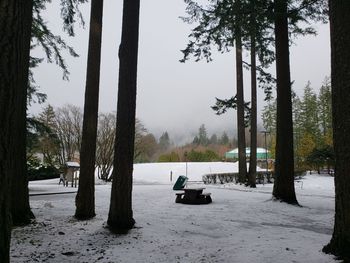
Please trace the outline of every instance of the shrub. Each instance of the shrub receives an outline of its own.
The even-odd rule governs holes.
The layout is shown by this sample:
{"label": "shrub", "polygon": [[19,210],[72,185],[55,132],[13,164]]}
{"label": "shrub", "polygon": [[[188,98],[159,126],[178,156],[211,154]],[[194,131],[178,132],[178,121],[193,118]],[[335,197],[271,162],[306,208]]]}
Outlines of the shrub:
{"label": "shrub", "polygon": [[160,156],[159,155],[158,162],[179,162],[180,160],[180,158],[178,154],[174,152],[169,153],[171,154],[164,154]]}
{"label": "shrub", "polygon": [[201,152],[193,150],[191,150],[187,155],[187,159],[188,161],[197,162],[204,162],[219,161],[220,159],[220,157],[214,152],[210,150],[206,150],[205,152]]}
{"label": "shrub", "polygon": [[59,169],[53,166],[44,166],[42,165],[38,167],[33,167],[28,165],[28,173],[27,173],[29,182],[30,181],[39,180],[51,179],[55,178],[59,178]]}

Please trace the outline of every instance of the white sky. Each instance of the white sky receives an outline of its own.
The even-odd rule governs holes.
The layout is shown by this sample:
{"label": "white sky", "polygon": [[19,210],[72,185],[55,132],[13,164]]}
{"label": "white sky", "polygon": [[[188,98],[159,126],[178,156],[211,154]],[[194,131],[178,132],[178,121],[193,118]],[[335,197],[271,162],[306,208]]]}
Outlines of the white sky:
{"label": "white sky", "polygon": [[[148,0],[141,1],[138,80],[137,111],[137,116],[145,125],[147,129],[157,135],[167,130],[171,138],[185,136],[195,133],[203,122],[208,129],[209,135],[213,132],[220,134],[225,130],[231,134],[236,126],[235,120],[236,112],[230,111],[223,116],[216,116],[209,106],[215,104],[215,97],[224,98],[231,98],[235,93],[235,60],[233,52],[215,55],[212,63],[188,61],[184,64],[178,62],[182,57],[180,50],[185,48],[191,27],[180,20],[179,16],[185,15],[185,4],[181,1]],[[54,106],[61,106],[68,103],[83,107],[85,83],[88,37],[89,11],[90,4],[86,4],[82,9],[86,22],[86,29],[76,27],[76,38],[65,38],[81,56],[78,58],[65,57],[71,73],[69,82],[62,80],[62,74],[58,66],[44,64],[36,70],[35,77],[43,92],[48,95],[48,103]],[[294,87],[299,95],[309,79],[314,89],[318,89],[325,77],[330,75],[330,56],[329,33],[328,25],[318,25],[319,36],[300,38],[291,49],[291,75],[295,83]],[[105,0],[101,74],[100,87],[100,112],[108,112],[116,110],[118,67],[119,63],[117,54],[120,41],[121,27],[122,1]],[[61,27],[62,23],[59,17],[58,3],[49,5],[46,17],[49,21],[49,27],[56,33],[61,34]],[[249,72],[245,72],[245,100],[250,100],[250,87]],[[264,105],[263,98],[263,92],[259,90],[258,109],[262,109]],[[31,113],[38,113],[42,106],[35,105],[29,109]],[[34,54],[42,54],[41,50],[36,50]],[[271,68],[271,72],[275,73],[275,69]],[[259,116],[258,123],[262,123]]]}

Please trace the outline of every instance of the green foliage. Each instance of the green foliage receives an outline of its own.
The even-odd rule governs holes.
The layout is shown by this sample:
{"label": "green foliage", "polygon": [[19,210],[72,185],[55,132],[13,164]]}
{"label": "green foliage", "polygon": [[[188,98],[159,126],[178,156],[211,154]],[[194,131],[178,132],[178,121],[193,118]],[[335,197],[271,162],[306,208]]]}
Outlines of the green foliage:
{"label": "green foliage", "polygon": [[325,146],[321,148],[314,148],[307,157],[306,160],[307,164],[312,168],[318,171],[320,171],[320,167],[321,168],[326,166],[329,167],[334,164],[335,157],[333,148],[330,146]]}
{"label": "green foliage", "polygon": [[[237,36],[242,39],[244,48],[250,51],[252,36],[255,43],[254,48],[261,64],[257,66],[258,78],[259,86],[264,89],[267,99],[271,98],[271,93],[275,84],[275,80],[272,75],[264,70],[275,60],[274,52],[271,48],[274,40],[273,33],[273,23],[272,14],[273,6],[271,1],[259,0],[244,1],[208,0],[206,6],[202,6],[193,0],[185,0],[187,7],[186,9],[187,17],[182,17],[183,21],[190,24],[194,23],[198,24],[192,29],[192,33],[189,36],[190,40],[186,48],[182,52],[184,56],[180,61],[185,62],[192,54],[196,62],[205,59],[207,62],[212,61],[212,47],[216,48],[221,53],[229,52],[233,47]],[[250,68],[251,64],[244,62],[245,67]]]}
{"label": "green foliage", "polygon": [[159,162],[179,162],[180,160],[180,158],[178,154],[174,152],[169,153],[171,154],[164,154],[159,156],[158,161]]}
{"label": "green foliage", "polygon": [[[236,96],[229,99],[222,99],[216,98],[216,102],[214,106],[211,106],[211,108],[215,111],[217,115],[220,115],[226,113],[227,110],[231,108],[233,109],[237,109],[237,96]],[[251,110],[249,106],[250,104],[250,102],[245,102],[244,105],[244,111],[245,117],[244,115],[245,121],[245,127],[248,127],[250,122],[250,114]]]}
{"label": "green foliage", "polygon": [[[295,154],[296,168],[307,168],[311,165],[315,166],[317,162],[316,153],[318,152],[313,153],[314,149],[322,149],[325,147],[332,147],[332,120],[331,97],[331,88],[329,80],[326,78],[318,94],[313,91],[309,82],[305,87],[303,97],[300,99],[294,91],[292,95],[293,113],[293,122]],[[271,100],[264,108],[262,112],[262,117],[264,128],[271,133],[271,135],[275,134],[276,128],[276,100]]]}
{"label": "green foliage", "polygon": [[196,162],[204,162],[219,161],[220,159],[220,158],[216,153],[211,150],[207,150],[204,152],[197,151],[193,150],[191,150],[191,151],[187,153],[187,161]]}
{"label": "green foliage", "polygon": [[276,130],[277,110],[277,105],[276,100],[272,100],[266,105],[265,105],[262,111],[262,118],[264,129],[270,133],[271,134],[275,134]]}
{"label": "green foliage", "polygon": [[[233,47],[237,36],[242,39],[244,48],[250,50],[252,45],[251,40],[253,36],[255,44],[255,49],[260,63],[257,67],[259,85],[265,92],[265,100],[270,100],[272,97],[272,90],[275,85],[275,78],[264,70],[269,67],[275,59],[274,49],[272,49],[274,42],[274,22],[275,14],[273,1],[260,0],[240,1],[216,0],[207,0],[205,6],[194,0],[185,0],[187,17],[181,17],[185,23],[192,24],[196,24],[189,36],[190,40],[185,49],[181,50],[183,57],[179,62],[184,62],[193,56],[196,62],[204,59],[208,62],[212,61],[213,48],[216,48],[219,52],[224,53],[230,51]],[[290,0],[288,3],[288,17],[290,38],[291,42],[299,35],[316,34],[316,30],[310,25],[312,21],[319,21],[326,22],[328,18],[328,6],[326,0],[317,0],[313,1],[299,0]],[[220,106],[220,103],[231,104],[234,98],[226,100],[217,100],[216,111],[220,114],[226,112],[227,106]],[[245,66],[249,68],[251,64],[244,62]],[[240,32],[239,36],[236,32]]]}
{"label": "green foliage", "polygon": [[38,157],[32,155],[28,157],[27,162],[27,173],[28,179],[29,181],[36,180],[43,180],[47,179],[58,178],[59,176],[59,168],[58,170],[55,166],[47,165],[43,165]]}
{"label": "green foliage", "polygon": [[[74,49],[65,42],[61,36],[53,34],[47,25],[47,21],[43,18],[42,13],[46,8],[46,5],[51,3],[51,0],[34,0],[33,3],[32,28],[31,32],[32,36],[31,43],[31,50],[39,46],[42,48],[49,63],[55,63],[63,70],[63,79],[69,80],[69,71],[62,54],[63,50],[68,52],[71,56],[76,57],[78,56]],[[63,21],[63,30],[68,33],[69,36],[74,36],[74,25],[78,19],[81,24],[84,25],[84,20],[79,8],[80,4],[87,2],[87,0],[60,0],[61,4],[61,12],[60,14]],[[46,95],[38,91],[39,87],[35,83],[33,69],[37,67],[45,59],[30,56],[28,92],[28,105],[34,102],[43,103],[46,99]]]}
{"label": "green foliage", "polygon": [[45,113],[50,114],[55,114],[49,110],[53,108],[49,105],[46,109],[50,113],[44,111],[39,118],[27,118],[27,159],[31,160],[36,153],[40,153],[43,154],[43,164],[53,166],[58,165],[58,159],[59,143],[58,138],[53,129],[53,127],[48,119],[53,116],[43,117]]}
{"label": "green foliage", "polygon": [[310,82],[309,82],[304,89],[304,93],[303,98],[300,104],[300,112],[299,116],[300,120],[298,121],[301,126],[297,128],[299,130],[301,134],[307,133],[312,134],[314,140],[316,140],[320,137],[319,130],[318,105],[317,100],[317,96],[313,90],[312,90]]}
{"label": "green foliage", "polygon": [[199,145],[206,146],[209,144],[209,139],[207,133],[207,131],[204,124],[202,124],[199,128],[198,133],[194,138],[192,143],[195,145]]}
{"label": "green foliage", "polygon": [[52,166],[44,166],[34,167],[28,166],[28,172],[27,170],[28,175],[28,179],[29,181],[38,180],[44,180],[48,179],[59,178],[59,171],[56,167]]}

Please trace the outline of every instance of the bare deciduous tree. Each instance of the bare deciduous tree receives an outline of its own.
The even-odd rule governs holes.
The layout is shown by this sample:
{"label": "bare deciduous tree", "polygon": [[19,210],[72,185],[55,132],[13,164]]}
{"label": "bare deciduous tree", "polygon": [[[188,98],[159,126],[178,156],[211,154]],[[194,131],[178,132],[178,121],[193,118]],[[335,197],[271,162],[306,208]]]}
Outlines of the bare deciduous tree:
{"label": "bare deciduous tree", "polygon": [[107,181],[111,179],[110,173],[113,165],[114,147],[114,142],[116,133],[115,132],[116,115],[113,113],[106,114],[100,114],[99,118],[98,127],[97,139],[96,158],[96,165],[98,169],[98,178]]}
{"label": "bare deciduous tree", "polygon": [[136,118],[135,129],[135,133],[134,152],[134,160],[138,159],[141,155],[143,152],[143,148],[142,141],[143,137],[147,134],[147,130],[140,120]]}
{"label": "bare deciduous tree", "polygon": [[60,144],[60,148],[59,159],[62,166],[66,161],[73,160],[75,156],[75,154],[80,152],[82,125],[83,116],[80,108],[73,105],[66,105],[56,110],[55,123],[54,130],[58,137]]}

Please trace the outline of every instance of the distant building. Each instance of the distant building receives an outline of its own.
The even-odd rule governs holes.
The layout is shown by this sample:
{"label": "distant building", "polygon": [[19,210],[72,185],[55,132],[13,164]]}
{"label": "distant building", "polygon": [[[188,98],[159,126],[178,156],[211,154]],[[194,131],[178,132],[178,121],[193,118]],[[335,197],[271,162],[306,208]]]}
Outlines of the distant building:
{"label": "distant building", "polygon": [[[269,151],[264,148],[257,147],[257,158],[258,160],[262,160],[271,159],[271,155]],[[238,148],[236,148],[232,150],[225,153],[225,158],[228,159],[238,159]],[[250,149],[248,146],[246,149],[246,157],[249,158],[250,156]]]}
{"label": "distant building", "polygon": [[69,161],[65,163],[64,175],[65,185],[68,186],[68,183],[71,182],[71,186],[77,186],[78,177],[78,173],[80,166],[78,162],[70,161]]}

